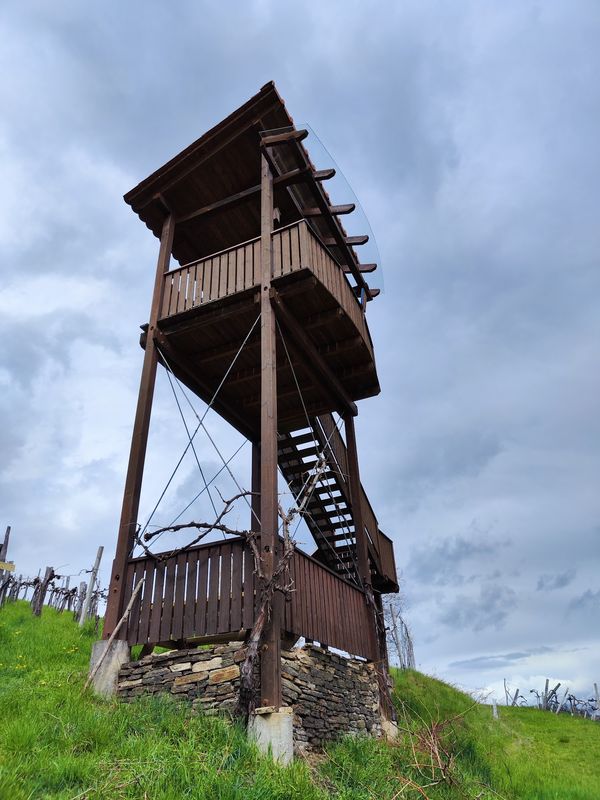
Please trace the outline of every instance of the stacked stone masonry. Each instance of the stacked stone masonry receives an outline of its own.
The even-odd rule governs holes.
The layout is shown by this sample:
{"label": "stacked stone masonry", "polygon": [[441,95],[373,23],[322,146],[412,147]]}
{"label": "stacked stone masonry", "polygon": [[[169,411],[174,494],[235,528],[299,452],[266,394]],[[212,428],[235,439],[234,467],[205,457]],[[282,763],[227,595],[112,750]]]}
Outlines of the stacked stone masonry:
{"label": "stacked stone masonry", "polygon": [[[377,679],[373,665],[358,660],[346,658],[313,645],[282,651],[282,688],[284,703],[294,709],[294,747],[297,754],[318,747],[347,733],[381,736],[382,730]],[[168,693],[175,698],[188,702],[195,709],[209,714],[220,713],[231,714],[235,708],[239,690],[240,664],[245,656],[245,648],[241,642],[200,649],[188,649],[147,656],[138,661],[125,664],[119,672],[118,696],[126,701],[143,694]]]}

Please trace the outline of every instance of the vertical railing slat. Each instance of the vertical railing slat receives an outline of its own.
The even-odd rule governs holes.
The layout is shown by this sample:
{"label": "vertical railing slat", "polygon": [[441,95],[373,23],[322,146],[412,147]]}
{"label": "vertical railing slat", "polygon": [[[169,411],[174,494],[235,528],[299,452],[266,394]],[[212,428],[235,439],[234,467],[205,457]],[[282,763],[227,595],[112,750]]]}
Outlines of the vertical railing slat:
{"label": "vertical railing slat", "polygon": [[242,628],[242,593],[243,589],[242,582],[243,556],[243,544],[235,542],[232,548],[232,571],[231,586],[232,592],[230,614],[230,620],[231,630],[235,631]]}
{"label": "vertical railing slat", "polygon": [[221,559],[220,592],[219,601],[218,622],[217,633],[223,633],[230,632],[230,616],[231,594],[232,590],[231,583],[231,543],[225,543],[220,547]]}
{"label": "vertical railing slat", "polygon": [[187,638],[196,633],[194,625],[197,591],[198,552],[198,551],[194,550],[187,553],[187,571],[185,600],[183,630],[183,638]]}

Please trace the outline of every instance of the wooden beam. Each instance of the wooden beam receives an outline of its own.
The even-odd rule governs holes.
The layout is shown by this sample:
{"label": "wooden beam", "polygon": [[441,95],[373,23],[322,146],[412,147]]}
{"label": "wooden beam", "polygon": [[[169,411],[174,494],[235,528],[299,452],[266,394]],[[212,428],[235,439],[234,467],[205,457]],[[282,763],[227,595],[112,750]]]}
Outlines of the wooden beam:
{"label": "wooden beam", "polygon": [[311,329],[329,325],[329,324],[339,320],[345,315],[343,311],[338,305],[335,308],[313,314],[306,318],[303,324],[304,329]]}
{"label": "wooden beam", "polygon": [[[225,361],[230,362],[239,349],[242,339],[241,337],[236,339],[225,342],[222,347],[214,347],[200,351],[194,355],[194,361],[205,367],[215,361]],[[260,337],[250,339],[245,346],[245,351],[253,350],[260,346]]]}
{"label": "wooden beam", "polygon": [[[331,215],[344,215],[352,213],[356,207],[354,203],[334,206],[329,206],[328,210]],[[323,216],[324,214],[323,210],[318,207],[309,207],[302,210],[303,216],[308,217]]]}
{"label": "wooden beam", "polygon": [[204,206],[192,212],[177,218],[177,223],[183,223],[198,217],[203,216],[227,208],[234,207],[245,201],[248,198],[259,194],[260,190],[260,185],[256,185],[220,200]]}
{"label": "wooden beam", "polygon": [[342,385],[333,373],[311,340],[306,334],[303,328],[286,307],[278,293],[274,291],[271,300],[279,319],[293,339],[298,348],[302,351],[305,363],[309,365],[313,371],[317,372],[328,391],[336,397],[341,406],[355,416],[357,412],[356,404],[351,399]]}
{"label": "wooden beam", "polygon": [[[160,328],[168,334],[184,331],[198,330],[205,326],[211,325],[218,321],[220,323],[231,317],[239,316],[245,311],[252,311],[257,314],[259,294],[256,287],[241,293],[210,302],[210,307],[196,306],[178,314],[167,317],[162,317],[159,321]],[[244,299],[231,302],[232,298],[241,296],[245,295]],[[201,308],[202,314],[198,313]]]}
{"label": "wooden beam", "polygon": [[260,533],[260,508],[261,504],[260,489],[260,444],[252,441],[251,472],[251,490],[252,494],[250,503],[251,507],[250,520],[250,530]]}
{"label": "wooden beam", "polygon": [[261,147],[268,147],[302,141],[308,136],[308,130],[304,129],[297,130],[293,129],[281,133],[261,135]]}
{"label": "wooden beam", "polygon": [[[290,384],[288,389],[279,388],[278,393],[278,401],[285,401],[294,397],[298,398],[298,390],[295,384]],[[261,404],[261,398],[260,394],[255,394],[253,395],[247,395],[242,401],[242,407],[246,409],[250,409]],[[293,348],[294,347],[293,343],[288,343],[288,349]],[[327,395],[330,401],[336,399],[327,394]],[[314,388],[312,384],[304,393]],[[301,366],[306,370],[307,368],[305,364]]]}
{"label": "wooden beam", "polygon": [[281,174],[277,176],[273,179],[273,185],[277,188],[281,186],[289,186],[297,183],[306,182],[312,174],[312,170],[308,167],[303,168],[297,168]]}
{"label": "wooden beam", "polygon": [[371,578],[368,549],[368,542],[365,530],[362,505],[362,491],[359,470],[354,422],[352,415],[344,414],[348,470],[348,479],[356,539],[356,549],[359,572],[359,576],[365,585],[371,584]]}
{"label": "wooden beam", "polygon": [[[378,265],[375,263],[369,263],[365,264],[357,264],[358,268],[361,273],[370,273],[376,270]],[[347,266],[343,266],[342,269],[345,274],[352,273],[352,269]]]}
{"label": "wooden beam", "polygon": [[358,286],[366,287],[366,284],[358,268],[356,256],[353,251],[351,244],[353,237],[346,237],[338,220],[330,211],[330,204],[323,188],[319,185],[319,181],[335,176],[335,170],[315,171],[308,169],[308,164],[306,153],[300,145],[296,143],[296,154],[298,163],[307,164],[306,168],[301,167],[294,172],[302,173],[308,170],[308,174],[304,174],[303,179],[311,187],[316,205],[329,225],[335,245],[340,249],[342,256],[342,262],[348,265]]}
{"label": "wooden beam", "polygon": [[371,288],[367,286],[365,290],[359,287],[353,287],[354,294],[360,299],[362,296],[363,291],[367,292],[366,293],[366,297],[367,301],[371,300],[378,296],[379,296],[381,290],[377,288]]}
{"label": "wooden beam", "polygon": [[[365,244],[369,241],[369,235],[360,235],[358,236],[348,236],[344,237],[344,241],[347,246],[357,246]],[[327,237],[322,239],[323,243],[327,246],[338,246],[339,242],[338,237]]]}
{"label": "wooden beam", "polygon": [[[260,519],[261,527],[260,548],[264,578],[267,583],[272,577],[277,567],[279,557],[277,471],[277,373],[276,350],[276,325],[274,312],[270,300],[270,294],[273,270],[272,237],[273,211],[273,177],[266,155],[261,153],[261,361],[260,454]],[[260,700],[263,707],[273,706],[276,711],[282,704],[281,677],[281,648],[282,593],[277,591],[273,595],[271,613],[264,630],[261,658],[261,683]]]}
{"label": "wooden beam", "polygon": [[334,168],[328,168],[326,169],[313,171],[313,178],[319,182],[331,179],[335,176],[336,172]]}
{"label": "wooden beam", "polygon": [[164,288],[164,273],[168,271],[175,227],[175,222],[173,216],[168,216],[163,223],[150,314],[147,342],[145,347],[143,364],[124,492],[115,558],[113,562],[102,638],[108,639],[122,616],[126,590],[125,577],[127,562],[133,548],[137,521],[151,413],[157,366],[157,352],[154,341],[154,336],[162,303]]}

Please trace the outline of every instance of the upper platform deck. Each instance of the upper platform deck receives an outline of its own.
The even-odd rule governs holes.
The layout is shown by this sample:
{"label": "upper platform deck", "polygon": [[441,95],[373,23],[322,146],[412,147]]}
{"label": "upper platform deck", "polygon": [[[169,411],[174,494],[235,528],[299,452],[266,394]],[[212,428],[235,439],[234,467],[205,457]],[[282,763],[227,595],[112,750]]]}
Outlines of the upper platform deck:
{"label": "upper platform deck", "polygon": [[[363,309],[342,268],[304,219],[272,233],[273,268],[271,296],[278,322],[278,427],[281,433],[303,427],[309,416],[340,409],[355,401],[379,393],[379,388],[371,339]],[[244,434],[255,440],[259,431],[260,391],[259,314],[260,268],[260,240],[256,238],[165,273],[163,298],[159,321],[159,347],[171,369],[197,394],[209,402],[230,367],[245,337],[252,332],[229,374],[214,404],[216,410]],[[334,376],[334,385],[328,385],[321,374],[325,371]]]}

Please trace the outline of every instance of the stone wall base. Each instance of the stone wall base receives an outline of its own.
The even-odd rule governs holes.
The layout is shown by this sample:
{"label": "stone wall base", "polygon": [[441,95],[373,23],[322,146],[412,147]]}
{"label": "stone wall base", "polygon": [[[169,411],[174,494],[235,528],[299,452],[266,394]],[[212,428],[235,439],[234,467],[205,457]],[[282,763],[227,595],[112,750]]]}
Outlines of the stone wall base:
{"label": "stone wall base", "polygon": [[[282,689],[284,704],[292,709],[294,753],[300,754],[348,734],[366,734],[378,737],[384,734],[384,722],[380,710],[378,683],[374,665],[355,659],[349,659],[313,645],[282,651]],[[182,650],[147,656],[138,661],[124,664],[119,671],[117,695],[125,701],[143,694],[167,693],[190,704],[193,709],[209,714],[232,713],[237,703],[241,663],[246,655],[243,643],[236,642],[207,647]],[[257,724],[264,728],[266,723],[262,721]]]}

